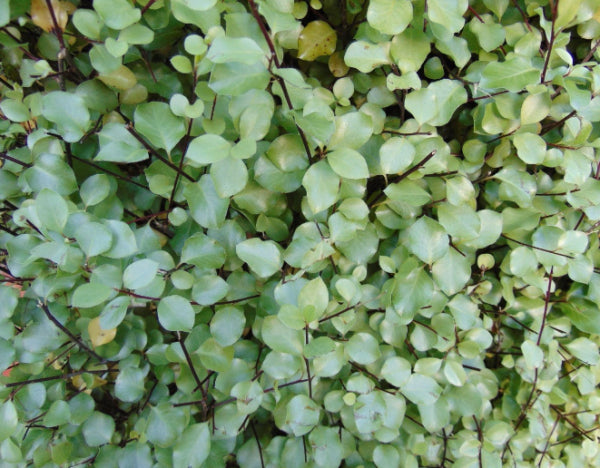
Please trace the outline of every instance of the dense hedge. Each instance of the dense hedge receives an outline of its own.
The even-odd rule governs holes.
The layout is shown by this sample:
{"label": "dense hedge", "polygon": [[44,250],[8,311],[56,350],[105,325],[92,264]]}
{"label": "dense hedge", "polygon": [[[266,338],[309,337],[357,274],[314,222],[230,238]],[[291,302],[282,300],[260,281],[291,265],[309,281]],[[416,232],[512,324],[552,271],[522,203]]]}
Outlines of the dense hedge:
{"label": "dense hedge", "polygon": [[0,0],[1,88],[0,249],[0,369],[8,369],[0,379],[0,457],[3,466],[196,467],[396,467],[571,467],[600,466],[599,392],[600,278],[600,65],[600,3],[596,0],[254,0]]}

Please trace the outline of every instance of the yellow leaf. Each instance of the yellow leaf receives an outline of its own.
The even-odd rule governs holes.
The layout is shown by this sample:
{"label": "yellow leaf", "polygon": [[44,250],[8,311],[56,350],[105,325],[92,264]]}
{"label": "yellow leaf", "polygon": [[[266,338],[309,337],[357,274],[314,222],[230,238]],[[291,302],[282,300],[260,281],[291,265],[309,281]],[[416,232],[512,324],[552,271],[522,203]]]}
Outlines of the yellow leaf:
{"label": "yellow leaf", "polygon": [[329,58],[328,64],[330,72],[337,78],[345,76],[349,72],[349,67],[345,64],[343,54],[341,51],[339,51],[332,54]]}
{"label": "yellow leaf", "polygon": [[109,330],[105,330],[101,328],[99,316],[89,321],[88,328],[88,333],[91,341],[94,348],[112,342],[116,335],[116,327]]}
{"label": "yellow leaf", "polygon": [[[32,0],[30,13],[33,23],[48,33],[54,29],[54,24],[51,13],[49,9],[46,0]],[[68,2],[62,2],[58,0],[51,0],[50,3],[52,7],[57,24],[61,31],[65,31],[64,30],[68,21],[68,10],[70,10],[73,5],[69,7]]]}
{"label": "yellow leaf", "polygon": [[137,81],[136,77],[131,70],[124,65],[122,65],[117,69],[109,73],[100,75],[97,77],[105,84],[116,88],[120,90],[127,90],[131,88],[136,85]]}
{"label": "yellow leaf", "polygon": [[298,58],[307,61],[313,61],[317,58],[324,55],[331,55],[336,49],[337,34],[328,23],[321,21],[314,21],[305,26],[300,35],[298,45]]}

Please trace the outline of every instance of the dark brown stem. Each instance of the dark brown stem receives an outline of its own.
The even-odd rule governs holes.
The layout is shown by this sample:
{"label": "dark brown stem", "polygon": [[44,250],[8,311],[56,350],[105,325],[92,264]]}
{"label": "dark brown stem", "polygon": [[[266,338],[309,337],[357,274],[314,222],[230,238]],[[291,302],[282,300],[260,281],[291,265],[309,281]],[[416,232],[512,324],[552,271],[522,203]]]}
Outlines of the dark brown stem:
{"label": "dark brown stem", "polygon": [[258,435],[253,422],[251,421],[250,420],[249,424],[254,437],[256,442],[259,454],[261,466],[261,468],[265,468],[265,465],[263,455],[262,447],[258,437]]}
{"label": "dark brown stem", "polygon": [[[276,387],[272,387],[268,388],[263,391],[265,393],[269,393],[278,389],[284,388],[290,386],[302,383],[307,382],[307,379],[299,379],[294,381],[279,385]],[[229,398],[220,402],[216,402],[213,406],[213,409],[236,401],[238,399],[233,397],[234,398]],[[178,407],[194,405],[203,403],[201,399],[194,401],[179,403],[173,405],[174,407]]]}
{"label": "dark brown stem", "polygon": [[514,242],[520,245],[532,248],[541,251],[559,256],[571,259],[575,258],[570,255],[557,252],[547,249],[535,246],[509,237],[504,234],[501,234],[501,238],[502,237],[509,241]]}
{"label": "dark brown stem", "polygon": [[32,167],[32,165],[28,163],[19,160],[10,156],[3,152],[4,153],[0,153],[0,157],[1,159],[13,162],[26,168],[28,168]]}
{"label": "dark brown stem", "polygon": [[147,4],[143,7],[141,11],[141,15],[142,15],[158,0],[149,0]]}
{"label": "dark brown stem", "polygon": [[74,155],[71,155],[72,158],[85,164],[95,168],[103,172],[113,176],[121,180],[125,181],[148,191],[150,191],[150,189],[142,184],[122,175],[108,169],[104,168],[93,162],[79,157]]}
{"label": "dark brown stem", "polygon": [[55,380],[68,379],[79,375],[86,374],[90,374],[101,375],[105,373],[114,372],[118,372],[118,369],[106,369],[104,370],[82,370],[70,373],[55,376],[32,379],[24,381],[14,382],[4,384],[7,388],[22,386],[35,383],[39,383],[51,381]]}
{"label": "dark brown stem", "polygon": [[[308,388],[309,396],[312,400],[312,379],[310,371],[310,364],[307,358],[305,357],[304,356],[304,360],[307,372]],[[307,345],[309,341],[308,325],[306,325],[305,328],[305,344]]]}
{"label": "dark brown stem", "polygon": [[557,9],[559,0],[555,0],[555,2],[552,6],[551,35],[550,40],[549,40],[544,63],[541,74],[540,82],[544,84],[547,71],[549,64],[550,57],[552,52],[556,34],[555,27],[555,23],[557,15]]}
{"label": "dark brown stem", "polygon": [[542,334],[544,330],[545,325],[549,308],[551,289],[553,277],[553,267],[552,265],[548,278],[548,285],[545,296],[544,301],[544,307],[542,320],[536,343],[537,346],[539,346],[541,341]]}
{"label": "dark brown stem", "polygon": [[183,171],[183,165],[184,161],[189,145],[193,119],[189,119],[188,126],[186,134],[184,138],[184,147],[178,167],[178,171],[175,178],[172,190],[169,199],[169,201],[167,206],[170,210],[173,204],[175,195],[179,181],[180,175]]}
{"label": "dark brown stem", "polygon": [[102,362],[105,360],[101,357],[85,344],[83,342],[80,338],[75,335],[59,322],[50,311],[47,305],[40,301],[39,304],[49,320],[58,328],[64,333],[81,349],[89,354],[89,355]]}
{"label": "dark brown stem", "polygon": [[[262,19],[258,11],[256,4],[254,0],[248,0],[248,2],[251,12],[257,23],[266,42],[271,54],[271,59],[276,68],[281,68],[282,65],[277,56],[275,46],[263,20]],[[301,138],[304,147],[310,164],[313,162],[313,156],[305,134],[297,123],[295,125]],[[293,111],[293,106],[284,80],[280,76],[275,76],[275,78],[279,83],[283,93],[284,97],[289,109]]]}
{"label": "dark brown stem", "polygon": [[182,170],[180,170],[178,166],[174,164],[166,158],[164,157],[155,149],[140,135],[136,131],[131,122],[129,122],[126,127],[130,134],[137,140],[154,156],[177,173],[186,178],[191,182],[195,182],[194,178],[189,175]]}

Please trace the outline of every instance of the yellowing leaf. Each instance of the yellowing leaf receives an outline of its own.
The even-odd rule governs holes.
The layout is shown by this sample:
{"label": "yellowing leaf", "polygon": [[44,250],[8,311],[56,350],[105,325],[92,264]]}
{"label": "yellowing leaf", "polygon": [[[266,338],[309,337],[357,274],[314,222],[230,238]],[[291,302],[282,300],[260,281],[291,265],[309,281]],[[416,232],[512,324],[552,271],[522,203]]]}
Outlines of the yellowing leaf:
{"label": "yellowing leaf", "polygon": [[337,38],[337,34],[328,23],[321,21],[313,21],[306,26],[300,33],[298,47],[298,58],[307,61],[313,61],[317,58],[324,55],[330,55],[335,51]]}
{"label": "yellowing leaf", "polygon": [[98,78],[105,84],[116,88],[122,91],[127,90],[132,88],[136,85],[137,81],[136,77],[130,69],[124,65],[115,70],[109,73],[99,75]]}
{"label": "yellowing leaf", "polygon": [[88,327],[88,333],[91,341],[94,348],[112,342],[116,335],[116,327],[109,330],[105,330],[101,328],[100,323],[100,318],[96,317],[89,322]]}
{"label": "yellowing leaf", "polygon": [[[50,9],[48,7],[48,3],[44,0],[32,0],[30,13],[33,23],[47,32],[54,30],[54,23]],[[64,30],[68,21],[68,12],[72,10],[73,5],[68,2],[62,2],[58,0],[51,0],[50,2],[57,24],[61,31],[65,31]]]}

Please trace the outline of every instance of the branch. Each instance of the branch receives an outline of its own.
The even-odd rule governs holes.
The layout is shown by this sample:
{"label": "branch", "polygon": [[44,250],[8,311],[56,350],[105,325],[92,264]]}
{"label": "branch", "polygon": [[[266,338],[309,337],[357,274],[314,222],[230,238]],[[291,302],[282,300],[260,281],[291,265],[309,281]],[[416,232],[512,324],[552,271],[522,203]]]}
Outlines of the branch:
{"label": "branch", "polygon": [[[294,381],[282,384],[276,387],[271,387],[264,390],[263,393],[269,393],[276,390],[290,386],[302,383],[307,382],[308,379],[299,379]],[[220,402],[216,402],[213,406],[213,409],[237,401],[237,398],[233,397],[227,399]],[[173,404],[174,407],[178,407],[194,405],[202,403],[202,400],[198,400],[194,401],[180,403]]]}
{"label": "branch", "polygon": [[19,160],[10,156],[3,152],[4,153],[0,153],[0,157],[1,159],[10,161],[22,166],[26,168],[30,168],[33,165]]}
{"label": "branch", "polygon": [[543,68],[541,74],[540,82],[544,84],[547,71],[549,64],[550,57],[553,49],[553,45],[555,40],[555,23],[557,15],[557,9],[559,0],[555,0],[555,2],[552,6],[552,10],[551,15],[552,15],[551,26],[551,36],[549,41],[544,63]]}
{"label": "branch", "polygon": [[[130,120],[126,126],[127,129],[132,136],[137,140],[154,156],[177,173],[186,178],[191,182],[195,182],[195,179],[188,174],[183,171],[179,169],[179,167],[164,157],[155,149],[140,135],[137,133]],[[121,116],[126,117],[122,113]]]}
{"label": "branch", "polygon": [[507,236],[505,234],[501,234],[501,238],[502,237],[509,241],[514,242],[520,245],[532,248],[541,251],[559,256],[571,259],[575,258],[574,257],[570,255],[557,252],[547,249],[540,247],[535,246],[531,244],[526,243]]}
{"label": "branch", "polygon": [[[274,44],[264,23],[259,13],[254,0],[248,0],[248,2],[251,12],[257,23],[266,42],[271,54],[271,58],[276,68],[280,69],[282,65],[278,58]],[[298,124],[294,123],[298,131],[304,146],[310,165],[313,161],[312,153],[305,134]],[[286,102],[289,109],[293,111],[293,106],[284,80],[280,76],[275,76],[275,78],[280,84]]]}
{"label": "branch", "polygon": [[138,182],[115,172],[105,168],[93,162],[79,157],[74,155],[71,155],[72,158],[83,163],[95,168],[99,170],[115,177],[121,180],[128,182],[141,188],[151,192],[149,188]]}
{"label": "branch", "polygon": [[100,375],[109,372],[118,372],[118,369],[107,369],[103,370],[82,370],[70,373],[55,376],[39,378],[24,381],[14,382],[3,384],[8,388],[22,386],[34,383],[39,383],[56,380],[64,379],[68,379],[79,375],[86,374],[91,374]]}
{"label": "branch", "polygon": [[53,323],[64,333],[81,349],[86,352],[91,356],[104,363],[104,359],[101,357],[94,351],[85,344],[83,342],[80,338],[75,335],[70,331],[56,319],[50,311],[47,305],[40,301],[38,303],[39,305],[45,313],[48,319]]}

